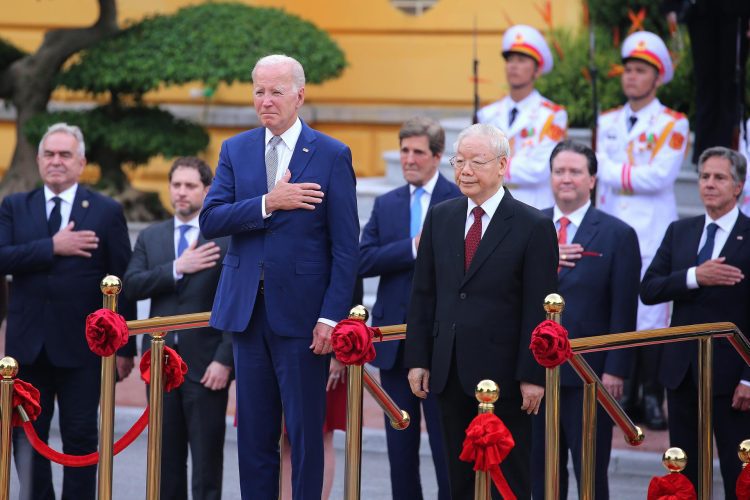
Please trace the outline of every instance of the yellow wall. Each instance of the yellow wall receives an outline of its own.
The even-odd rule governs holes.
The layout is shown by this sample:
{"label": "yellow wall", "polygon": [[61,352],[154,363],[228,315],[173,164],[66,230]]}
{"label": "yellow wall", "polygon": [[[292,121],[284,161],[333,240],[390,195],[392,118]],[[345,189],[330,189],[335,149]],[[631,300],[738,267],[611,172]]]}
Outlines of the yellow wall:
{"label": "yellow wall", "polygon": [[[473,51],[473,29],[476,18],[478,56],[480,61],[480,94],[484,103],[496,100],[505,93],[501,58],[499,54],[502,32],[511,22],[530,24],[543,30],[544,24],[537,8],[544,6],[545,0],[522,2],[514,0],[441,0],[430,10],[421,16],[408,15],[391,6],[389,0],[244,0],[251,5],[278,7],[311,21],[328,32],[344,50],[349,64],[341,78],[321,85],[310,85],[307,89],[307,103],[312,104],[340,105],[349,107],[383,105],[414,108],[415,113],[425,106],[469,109],[472,103],[471,62]],[[29,51],[35,50],[41,42],[45,31],[52,28],[84,26],[93,22],[99,13],[95,0],[45,0],[33,2],[13,2],[13,9],[3,9],[0,15],[0,36]],[[382,151],[397,148],[398,123],[383,119],[348,124],[338,120],[313,123],[317,128],[346,142],[352,149],[358,175],[377,175],[383,172]],[[121,24],[157,12],[170,14],[182,6],[201,2],[183,0],[118,0],[118,16]],[[169,160],[159,159],[136,171],[131,176],[137,187],[144,189],[162,188]],[[552,18],[556,26],[575,26],[579,24],[581,0],[554,0]],[[250,91],[247,85],[220,86],[212,100],[212,105],[249,106]],[[163,90],[148,96],[147,101],[155,103],[183,103],[201,105],[200,101],[190,96],[190,90],[201,85],[195,84]],[[15,136],[12,123],[0,122],[0,173],[6,169],[11,157]],[[203,156],[212,164],[216,162],[220,141],[238,130],[214,127],[210,128],[211,144]],[[53,96],[56,101],[79,101],[89,99],[83,94],[59,91]]]}

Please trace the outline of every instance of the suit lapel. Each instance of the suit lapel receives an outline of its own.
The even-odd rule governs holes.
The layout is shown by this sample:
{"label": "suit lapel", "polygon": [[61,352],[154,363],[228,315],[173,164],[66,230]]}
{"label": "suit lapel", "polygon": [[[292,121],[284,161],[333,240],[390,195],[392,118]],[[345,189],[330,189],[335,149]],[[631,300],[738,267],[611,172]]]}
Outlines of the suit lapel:
{"label": "suit lapel", "polygon": [[289,167],[291,174],[290,182],[297,182],[299,178],[313,156],[316,148],[314,144],[316,140],[314,132],[308,127],[304,121],[301,121],[302,125],[302,129],[290,162]]}
{"label": "suit lapel", "polygon": [[725,244],[720,253],[720,256],[727,257],[727,260],[732,260],[732,257],[743,249],[748,248],[744,246],[745,242],[750,236],[750,219],[740,212],[739,216],[734,226],[731,231]]}
{"label": "suit lapel", "polygon": [[34,222],[33,227],[29,229],[40,238],[45,238],[49,237],[48,231],[46,207],[46,202],[44,194],[44,189],[41,188],[32,193],[28,200],[29,206],[29,211]]}
{"label": "suit lapel", "polygon": [[[598,226],[600,219],[599,215],[594,207],[590,206],[581,222],[580,226],[577,230],[574,238],[571,243],[576,243],[581,245],[585,249],[588,247],[598,231]],[[572,268],[564,267],[560,270],[559,275],[560,279],[572,270]]]}
{"label": "suit lapel", "polygon": [[685,236],[686,240],[677,245],[677,248],[684,248],[687,250],[681,253],[683,254],[685,259],[681,264],[680,268],[687,268],[695,266],[697,262],[697,255],[699,251],[699,246],[705,223],[705,215],[694,218],[690,230]]}
{"label": "suit lapel", "polygon": [[92,209],[90,206],[90,200],[91,194],[87,189],[80,185],[79,185],[76,191],[76,195],[71,209],[70,220],[75,222],[75,229],[77,230],[81,229],[87,216]]}
{"label": "suit lapel", "polygon": [[407,184],[396,191],[395,203],[392,206],[393,212],[389,214],[394,224],[394,228],[398,236],[405,238],[410,237],[410,223],[411,219],[410,206],[410,189],[409,184]]}
{"label": "suit lapel", "polygon": [[464,236],[465,229],[468,200],[469,199],[465,198],[455,205],[455,209],[450,216],[450,220],[446,221],[445,227],[449,228],[448,247],[448,255],[456,276],[463,277],[465,273],[464,269],[465,251],[465,234]]}
{"label": "suit lapel", "polygon": [[502,200],[491,220],[480,243],[468,270],[465,275],[463,283],[467,282],[477,271],[477,270],[506,236],[510,231],[512,227],[512,218],[514,215],[514,201],[510,193],[506,190]]}

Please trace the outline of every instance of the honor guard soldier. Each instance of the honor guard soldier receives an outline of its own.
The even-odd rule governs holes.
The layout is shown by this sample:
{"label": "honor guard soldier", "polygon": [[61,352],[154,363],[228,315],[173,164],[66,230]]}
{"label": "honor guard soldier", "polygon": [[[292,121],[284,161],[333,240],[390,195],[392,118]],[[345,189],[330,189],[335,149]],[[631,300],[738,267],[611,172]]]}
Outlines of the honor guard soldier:
{"label": "honor guard soldier", "polygon": [[[669,82],[673,75],[672,62],[667,48],[661,39],[653,33],[641,31],[632,34],[623,42],[621,55],[624,65],[622,88],[628,102],[622,107],[603,113],[598,120],[597,152],[599,163],[598,205],[600,209],[625,221],[635,229],[639,240],[643,273],[649,267],[668,225],[677,218],[674,183],[685,157],[689,130],[686,116],[662,105],[656,96],[658,87]],[[655,373],[649,374],[658,364],[658,350],[648,348],[639,354],[641,368],[634,373],[644,378],[643,422],[653,429],[663,429],[667,426],[662,411],[663,391],[655,381]],[[654,306],[645,306],[639,302],[637,330],[667,327],[669,318],[669,304],[665,303]],[[627,404],[636,404],[637,398],[630,394]]]}
{"label": "honor guard soldier", "polygon": [[505,66],[506,76],[510,92],[506,97],[481,109],[478,114],[478,122],[492,124],[504,131],[509,140],[511,152],[504,184],[516,199],[540,209],[552,206],[554,202],[550,186],[549,158],[554,146],[566,136],[567,116],[565,109],[542,96],[534,87],[535,80],[552,70],[553,64],[552,54],[543,36],[534,28],[524,25],[515,25],[507,30],[503,38],[502,55],[506,62]]}

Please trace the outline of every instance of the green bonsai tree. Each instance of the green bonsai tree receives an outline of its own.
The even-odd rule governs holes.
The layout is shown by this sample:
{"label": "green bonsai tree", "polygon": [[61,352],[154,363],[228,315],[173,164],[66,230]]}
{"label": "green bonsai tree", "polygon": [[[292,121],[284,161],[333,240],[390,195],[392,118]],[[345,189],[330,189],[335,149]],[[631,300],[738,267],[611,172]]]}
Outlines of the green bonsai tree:
{"label": "green bonsai tree", "polygon": [[298,59],[305,66],[307,82],[318,83],[340,75],[346,65],[344,54],[328,35],[310,23],[280,10],[229,3],[207,3],[181,9],[172,15],[155,15],[132,24],[113,36],[84,51],[56,80],[59,85],[72,90],[84,91],[97,96],[107,95],[109,102],[92,110],[41,114],[28,123],[24,131],[29,140],[36,142],[50,123],[63,120],[82,126],[88,145],[87,159],[101,166],[100,186],[122,200],[130,220],[149,220],[164,214],[154,213],[155,197],[145,203],[141,196],[135,196],[121,167],[142,165],[157,154],[167,157],[196,154],[208,146],[208,135],[200,125],[174,117],[167,111],[143,103],[143,94],[165,87],[199,81],[207,88],[205,95],[208,100],[218,85],[251,81],[251,68],[257,59],[270,53],[284,53]]}

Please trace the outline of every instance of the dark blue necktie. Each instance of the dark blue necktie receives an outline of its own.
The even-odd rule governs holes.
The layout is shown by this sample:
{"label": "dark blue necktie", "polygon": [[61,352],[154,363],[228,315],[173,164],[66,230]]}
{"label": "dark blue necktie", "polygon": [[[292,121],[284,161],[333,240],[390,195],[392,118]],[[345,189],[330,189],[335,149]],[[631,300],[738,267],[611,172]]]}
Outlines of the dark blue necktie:
{"label": "dark blue necktie", "polygon": [[508,126],[511,127],[514,122],[516,118],[518,113],[518,109],[515,107],[513,107],[510,112],[509,115],[509,121]]}
{"label": "dark blue necktie", "polygon": [[703,246],[698,253],[697,258],[697,265],[700,265],[708,260],[710,260],[713,253],[716,233],[718,226],[717,224],[712,222],[706,228],[706,233],[707,235],[706,240]]}
{"label": "dark blue necktie", "polygon": [[60,230],[62,222],[61,213],[61,201],[62,201],[60,197],[55,196],[51,199],[54,203],[54,206],[50,213],[48,220],[48,232],[49,236],[53,236]]}
{"label": "dark blue necktie", "polygon": [[410,224],[410,237],[413,238],[421,232],[422,218],[422,208],[421,199],[425,191],[423,187],[417,187],[413,194],[413,199],[410,210],[411,217]]}
{"label": "dark blue necktie", "polygon": [[186,233],[192,226],[185,224],[179,226],[180,234],[178,242],[177,251],[177,257],[179,258],[188,247],[189,246],[188,242],[186,238]]}

